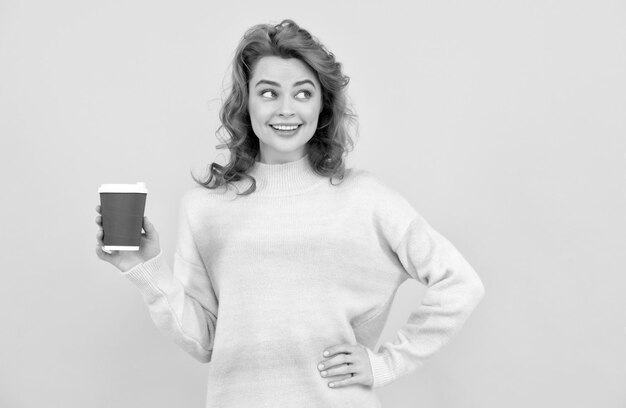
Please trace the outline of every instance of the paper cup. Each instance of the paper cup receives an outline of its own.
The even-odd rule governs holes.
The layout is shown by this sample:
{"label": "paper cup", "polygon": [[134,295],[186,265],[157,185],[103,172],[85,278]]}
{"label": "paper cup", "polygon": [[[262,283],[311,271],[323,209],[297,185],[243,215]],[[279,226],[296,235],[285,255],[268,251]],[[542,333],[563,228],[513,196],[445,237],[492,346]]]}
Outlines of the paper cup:
{"label": "paper cup", "polygon": [[134,184],[102,184],[98,190],[100,197],[103,235],[103,250],[109,252],[113,250],[122,251],[139,251],[146,200],[148,191],[144,182],[138,182]]}

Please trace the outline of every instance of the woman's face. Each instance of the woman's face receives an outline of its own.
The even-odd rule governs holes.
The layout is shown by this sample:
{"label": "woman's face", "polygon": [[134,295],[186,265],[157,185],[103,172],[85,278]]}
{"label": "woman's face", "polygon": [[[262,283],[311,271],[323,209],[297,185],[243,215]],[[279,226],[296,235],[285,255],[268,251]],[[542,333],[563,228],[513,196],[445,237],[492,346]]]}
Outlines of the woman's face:
{"label": "woman's face", "polygon": [[[321,87],[314,72],[304,63],[296,58],[285,59],[274,56],[266,56],[258,60],[249,83],[248,109],[253,130],[260,143],[260,162],[274,164],[290,162],[303,157],[306,153],[306,144],[313,136],[317,128],[318,119],[322,108]],[[284,124],[283,131],[275,126]]]}

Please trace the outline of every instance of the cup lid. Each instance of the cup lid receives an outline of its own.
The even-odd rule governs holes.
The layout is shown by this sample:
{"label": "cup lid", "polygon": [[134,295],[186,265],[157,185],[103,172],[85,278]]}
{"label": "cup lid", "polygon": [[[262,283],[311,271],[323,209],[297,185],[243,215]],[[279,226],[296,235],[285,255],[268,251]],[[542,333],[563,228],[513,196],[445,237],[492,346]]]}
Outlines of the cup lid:
{"label": "cup lid", "polygon": [[98,188],[98,193],[109,193],[126,192],[143,193],[147,194],[148,192],[145,182],[138,182],[133,184],[103,184]]}

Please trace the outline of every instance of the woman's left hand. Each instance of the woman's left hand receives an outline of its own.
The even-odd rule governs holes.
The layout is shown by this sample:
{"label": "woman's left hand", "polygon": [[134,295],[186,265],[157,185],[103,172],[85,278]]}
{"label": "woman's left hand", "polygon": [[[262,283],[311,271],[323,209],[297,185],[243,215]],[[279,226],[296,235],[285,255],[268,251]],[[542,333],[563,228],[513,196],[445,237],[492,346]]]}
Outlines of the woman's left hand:
{"label": "woman's left hand", "polygon": [[323,352],[328,351],[328,355],[324,355],[325,359],[318,363],[318,370],[322,378],[326,378],[339,375],[348,375],[348,377],[342,380],[334,380],[328,383],[329,387],[336,388],[356,384],[361,384],[372,387],[373,382],[373,378],[368,354],[364,346],[357,344],[341,344],[326,348]]}

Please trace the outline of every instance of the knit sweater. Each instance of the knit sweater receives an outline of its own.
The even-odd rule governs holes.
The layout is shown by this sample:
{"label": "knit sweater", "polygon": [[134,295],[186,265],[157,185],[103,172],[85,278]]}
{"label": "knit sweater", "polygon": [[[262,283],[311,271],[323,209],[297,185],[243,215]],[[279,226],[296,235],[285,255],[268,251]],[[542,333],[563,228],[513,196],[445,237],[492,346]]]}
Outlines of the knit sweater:
{"label": "knit sweater", "polygon": [[[256,192],[246,196],[236,196],[234,186],[243,193],[252,182],[245,178],[230,187],[211,190],[198,186],[183,193],[179,208],[177,241],[172,269],[162,253],[122,273],[138,288],[156,326],[196,360],[208,364],[207,408],[334,408],[367,408],[382,407],[373,391],[415,371],[446,344],[463,325],[484,294],[484,286],[472,267],[453,245],[436,231],[403,196],[365,169],[348,168],[342,181],[317,174],[306,157],[280,165],[256,162],[248,173],[256,179]],[[328,386],[334,377],[321,377],[317,365],[326,358],[322,354],[326,348],[343,343],[366,346],[373,386],[357,384],[334,388]],[[399,285],[412,277],[427,287],[423,300],[414,309],[394,340],[375,348]]]}

